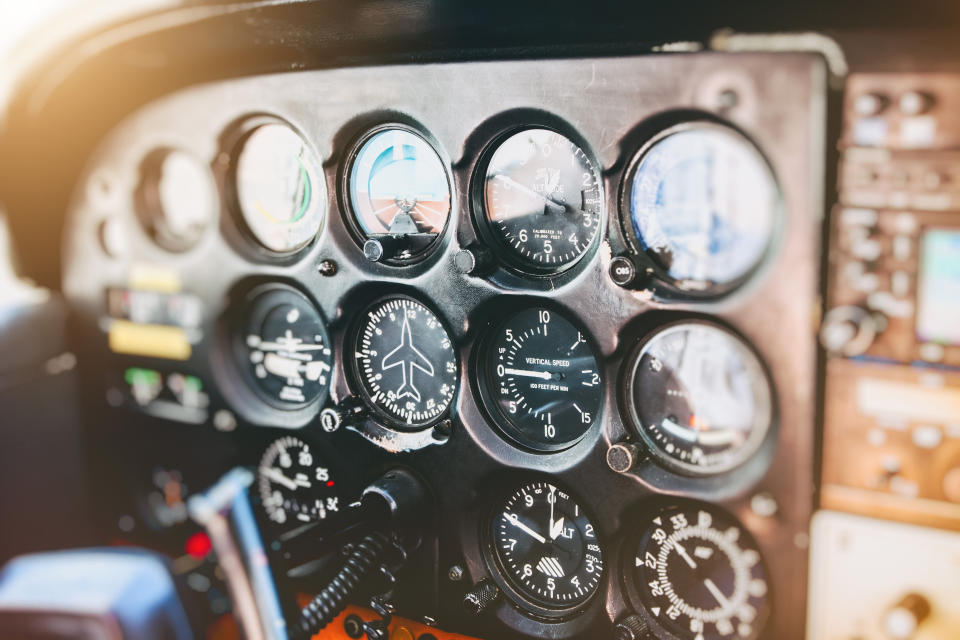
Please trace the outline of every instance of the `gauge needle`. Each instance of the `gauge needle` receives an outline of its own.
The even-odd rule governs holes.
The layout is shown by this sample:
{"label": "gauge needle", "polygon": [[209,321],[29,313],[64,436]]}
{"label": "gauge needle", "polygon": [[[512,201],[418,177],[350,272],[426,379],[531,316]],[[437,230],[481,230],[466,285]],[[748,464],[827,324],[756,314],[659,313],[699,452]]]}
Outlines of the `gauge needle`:
{"label": "gauge needle", "polygon": [[563,213],[567,207],[551,199],[531,188],[503,174],[495,174],[493,177],[509,184],[514,188],[529,194],[544,201],[545,205],[545,212],[552,210],[559,213]]}
{"label": "gauge needle", "polygon": [[518,376],[536,378],[544,380],[549,380],[554,376],[549,372],[545,372],[510,368],[506,368],[504,373]]}
{"label": "gauge needle", "polygon": [[561,518],[551,525],[550,534],[550,539],[555,541],[563,531],[565,518],[561,516]]}
{"label": "gauge needle", "polygon": [[730,608],[731,604],[729,600],[724,595],[711,579],[708,578],[703,581],[707,589],[724,609]]}
{"label": "gauge needle", "polygon": [[520,521],[518,517],[512,514],[503,514],[511,524],[523,531],[541,543],[546,543],[546,539],[536,532]]}
{"label": "gauge needle", "polygon": [[673,546],[677,551],[677,552],[685,561],[692,569],[698,568],[696,563],[687,552],[685,548],[678,542],[674,542]]}
{"label": "gauge needle", "polygon": [[278,469],[270,467],[261,467],[260,472],[265,476],[271,480],[278,483],[291,490],[296,490],[299,486],[297,482],[288,478],[281,473]]}
{"label": "gauge needle", "polygon": [[264,341],[257,344],[256,348],[262,351],[288,351],[292,352],[307,351],[316,351],[326,349],[325,345],[297,343],[286,343],[268,342]]}

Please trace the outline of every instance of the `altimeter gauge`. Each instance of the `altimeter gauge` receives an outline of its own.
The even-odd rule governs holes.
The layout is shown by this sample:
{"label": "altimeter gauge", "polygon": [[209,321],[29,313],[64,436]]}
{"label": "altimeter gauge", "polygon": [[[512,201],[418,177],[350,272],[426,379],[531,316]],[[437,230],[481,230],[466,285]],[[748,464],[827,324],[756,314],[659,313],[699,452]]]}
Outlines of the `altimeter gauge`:
{"label": "altimeter gauge", "polygon": [[671,634],[668,638],[706,640],[752,640],[760,635],[769,613],[768,586],[765,568],[756,541],[731,515],[707,504],[687,502],[654,512],[647,520],[626,557],[628,576],[652,622]]}
{"label": "altimeter gauge", "polygon": [[320,311],[303,295],[292,288],[280,285],[272,285],[255,293],[246,311],[246,319],[235,339],[235,350],[238,363],[245,372],[249,385],[268,403],[278,409],[298,409],[317,401],[324,402],[329,389],[332,358],[329,335]]}
{"label": "altimeter gauge", "polygon": [[351,364],[364,401],[387,425],[403,430],[418,430],[439,421],[446,415],[455,397],[459,382],[459,369],[457,353],[449,333],[435,313],[415,299],[398,295],[381,299],[364,311],[357,327]]}
{"label": "altimeter gauge", "polygon": [[603,200],[601,177],[597,168],[583,149],[564,135],[545,128],[523,129],[501,141],[486,164],[482,194],[482,227],[500,248],[506,261],[520,270],[540,274],[554,273],[567,269],[583,257],[594,243],[602,224]]}
{"label": "altimeter gauge", "polygon": [[494,513],[491,524],[493,555],[509,586],[519,598],[521,606],[531,606],[545,614],[568,611],[586,603],[598,590],[603,574],[603,554],[593,522],[579,502],[563,489],[547,481],[534,481],[523,485],[509,495]]}
{"label": "altimeter gauge", "polygon": [[261,502],[270,520],[278,524],[295,523],[306,523],[322,520],[339,511],[341,507],[336,490],[336,482],[329,467],[307,443],[295,437],[283,437],[272,443],[265,452],[258,467],[258,485]]}
{"label": "altimeter gauge", "polygon": [[521,445],[538,451],[554,451],[568,447],[580,440],[599,419],[604,395],[604,386],[601,368],[591,342],[583,331],[558,311],[533,306],[510,316],[494,330],[480,359],[482,392],[491,416],[504,434]]}

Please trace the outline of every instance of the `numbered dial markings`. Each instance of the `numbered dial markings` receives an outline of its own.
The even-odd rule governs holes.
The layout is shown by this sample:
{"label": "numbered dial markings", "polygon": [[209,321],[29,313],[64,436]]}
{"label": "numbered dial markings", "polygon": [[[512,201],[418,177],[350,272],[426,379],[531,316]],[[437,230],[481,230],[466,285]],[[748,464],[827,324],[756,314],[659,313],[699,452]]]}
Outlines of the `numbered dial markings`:
{"label": "numbered dial markings", "polygon": [[486,169],[483,197],[484,213],[488,228],[507,252],[509,260],[520,267],[540,271],[560,271],[578,261],[592,245],[601,225],[603,202],[600,175],[582,149],[563,135],[547,129],[526,129],[505,139],[492,155]]}
{"label": "numbered dial markings", "polygon": [[364,399],[376,410],[389,418],[394,427],[412,429],[422,428],[442,418],[453,400],[458,387],[459,371],[457,356],[450,336],[437,316],[420,302],[407,297],[392,297],[378,302],[365,312],[356,340],[354,360],[356,375],[363,391]]}
{"label": "numbered dial markings", "polygon": [[684,322],[667,327],[648,340],[634,356],[634,367],[630,386],[631,414],[637,428],[662,460],[692,474],[705,475],[727,471],[745,462],[759,449],[772,425],[772,391],[758,358],[742,340],[721,327],[701,322]]}
{"label": "numbered dial markings", "polygon": [[557,312],[540,308],[530,308],[513,315],[495,331],[485,362],[487,394],[492,402],[491,413],[503,431],[514,440],[527,447],[539,450],[554,450],[569,446],[582,438],[598,418],[603,399],[603,382],[595,353],[581,330]]}
{"label": "numbered dial markings", "polygon": [[302,294],[284,288],[267,291],[256,297],[248,310],[246,328],[237,348],[239,361],[249,372],[248,378],[263,398],[278,408],[294,409],[319,399],[324,400],[328,391],[332,360],[329,335],[320,313]]}
{"label": "numbered dial markings", "polygon": [[766,572],[755,541],[730,515],[708,505],[693,505],[667,508],[649,521],[632,558],[632,575],[648,613],[661,625],[679,638],[694,638],[698,640],[753,639],[760,635],[769,610]]}
{"label": "numbered dial markings", "polygon": [[497,561],[511,586],[524,598],[549,609],[568,609],[585,603],[598,589],[603,572],[603,556],[594,526],[580,505],[565,491],[547,482],[531,482],[513,493],[495,514],[492,523],[493,546]]}
{"label": "numbered dial markings", "polygon": [[324,519],[341,508],[336,491],[336,484],[329,468],[311,449],[305,442],[293,437],[284,437],[271,444],[263,456],[258,469],[258,483],[261,502],[270,520],[278,524],[295,523],[308,523]]}

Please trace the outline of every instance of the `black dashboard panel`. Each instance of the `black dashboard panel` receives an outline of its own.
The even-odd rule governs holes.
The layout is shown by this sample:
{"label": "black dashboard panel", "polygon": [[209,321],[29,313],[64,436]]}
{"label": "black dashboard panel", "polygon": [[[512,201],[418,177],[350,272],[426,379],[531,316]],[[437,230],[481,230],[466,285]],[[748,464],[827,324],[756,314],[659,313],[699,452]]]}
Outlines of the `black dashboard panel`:
{"label": "black dashboard panel", "polygon": [[[71,204],[63,287],[75,310],[76,334],[84,348],[84,394],[94,459],[110,522],[120,522],[124,538],[173,549],[183,541],[158,520],[148,497],[175,472],[180,491],[202,487],[236,464],[256,466],[270,442],[287,434],[306,442],[328,462],[345,500],[385,469],[399,464],[421,475],[433,493],[436,514],[409,580],[420,588],[398,604],[401,614],[434,617],[443,628],[489,637],[597,637],[630,612],[654,618],[632,584],[627,565],[644,518],[698,500],[722,506],[755,538],[766,564],[772,609],[765,637],[801,637],[803,629],[808,521],[812,512],[816,360],[814,320],[824,196],[827,80],[823,59],[808,53],[704,54],[405,65],[294,72],[210,83],[176,92],[143,107],[116,126],[91,157]],[[329,396],[342,413],[350,398],[361,396],[357,371],[346,363],[363,310],[383,296],[407,295],[435,314],[451,338],[460,381],[449,407],[408,429],[373,411],[330,434],[320,425],[325,392],[279,407],[254,393],[235,359],[236,318],[252,292],[273,285],[292,288],[318,310],[329,329],[333,358]],[[688,124],[731,128],[756,146],[778,182],[780,206],[764,256],[741,285],[715,296],[699,295],[657,278],[657,265],[628,239],[623,196],[636,154],[665,131]],[[748,461],[720,474],[697,476],[644,455],[626,474],[608,467],[607,450],[618,442],[646,447],[630,424],[625,381],[634,347],[660,328],[676,321],[714,322],[755,351],[772,385],[772,426]],[[550,129],[572,140],[600,173],[601,230],[567,270],[548,272],[520,269],[484,231],[480,179],[490,162],[491,144],[531,127]],[[552,310],[575,322],[595,350],[605,390],[600,409],[583,434],[547,452],[523,445],[493,426],[478,379],[489,335],[509,313],[527,307]],[[391,122],[416,130],[434,145],[452,180],[450,218],[420,261],[376,262],[364,258],[344,185],[351,152],[365,133]],[[547,479],[587,504],[603,554],[603,575],[596,594],[558,616],[524,605],[498,567],[488,529],[494,508],[518,486]],[[263,249],[250,235],[233,195],[237,143],[253,121],[287,123],[321,160],[326,216],[314,241],[284,254]],[[168,147],[184,151],[210,165],[219,195],[219,213],[192,248],[174,253],[156,245],[137,212],[144,159]],[[470,618],[460,604],[467,589],[490,578],[507,593],[486,617]],[[636,274],[625,287],[613,280],[624,267]],[[310,590],[307,578],[280,588]],[[465,577],[449,583],[452,567],[461,568]]]}

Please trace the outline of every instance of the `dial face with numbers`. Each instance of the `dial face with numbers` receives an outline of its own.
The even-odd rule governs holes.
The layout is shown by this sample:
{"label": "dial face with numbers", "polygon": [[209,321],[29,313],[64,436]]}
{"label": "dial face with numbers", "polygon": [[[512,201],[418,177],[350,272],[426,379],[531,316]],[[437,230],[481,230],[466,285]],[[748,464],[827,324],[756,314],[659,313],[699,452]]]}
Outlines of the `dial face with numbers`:
{"label": "dial face with numbers", "polygon": [[486,226],[504,251],[507,261],[523,270],[545,273],[562,271],[577,262],[593,244],[601,225],[603,201],[600,174],[582,148],[568,138],[550,129],[532,128],[516,133],[502,141],[493,153],[487,165],[483,190],[483,204]]}
{"label": "dial face with numbers", "polygon": [[756,541],[730,514],[705,504],[690,503],[663,509],[649,519],[632,556],[628,556],[629,572],[651,619],[678,638],[702,640],[752,640],[760,635],[769,612],[767,576]]}
{"label": "dial face with numbers", "polygon": [[311,447],[301,440],[293,437],[283,437],[272,443],[265,452],[258,468],[258,485],[261,502],[270,520],[280,525],[319,521],[340,510],[341,506],[336,491],[336,484],[330,469]]}
{"label": "dial face with numbers", "polygon": [[482,364],[485,369],[483,378],[492,416],[503,432],[514,441],[533,450],[552,451],[568,447],[580,440],[599,418],[603,400],[604,388],[601,370],[593,348],[582,330],[556,311],[536,307],[523,310],[510,317],[495,330]]}
{"label": "dial face with numbers", "polygon": [[459,381],[458,357],[451,337],[437,316],[419,301],[405,296],[391,296],[377,302],[364,312],[356,337],[353,363],[364,401],[379,415],[386,418],[391,425],[399,429],[421,429],[443,418],[455,397]]}
{"label": "dial face with numbers", "polygon": [[536,481],[524,485],[510,495],[495,513],[491,524],[494,555],[498,565],[510,585],[522,599],[549,610],[567,610],[584,604],[598,589],[603,573],[603,556],[594,526],[586,512],[567,492],[548,482]]}

